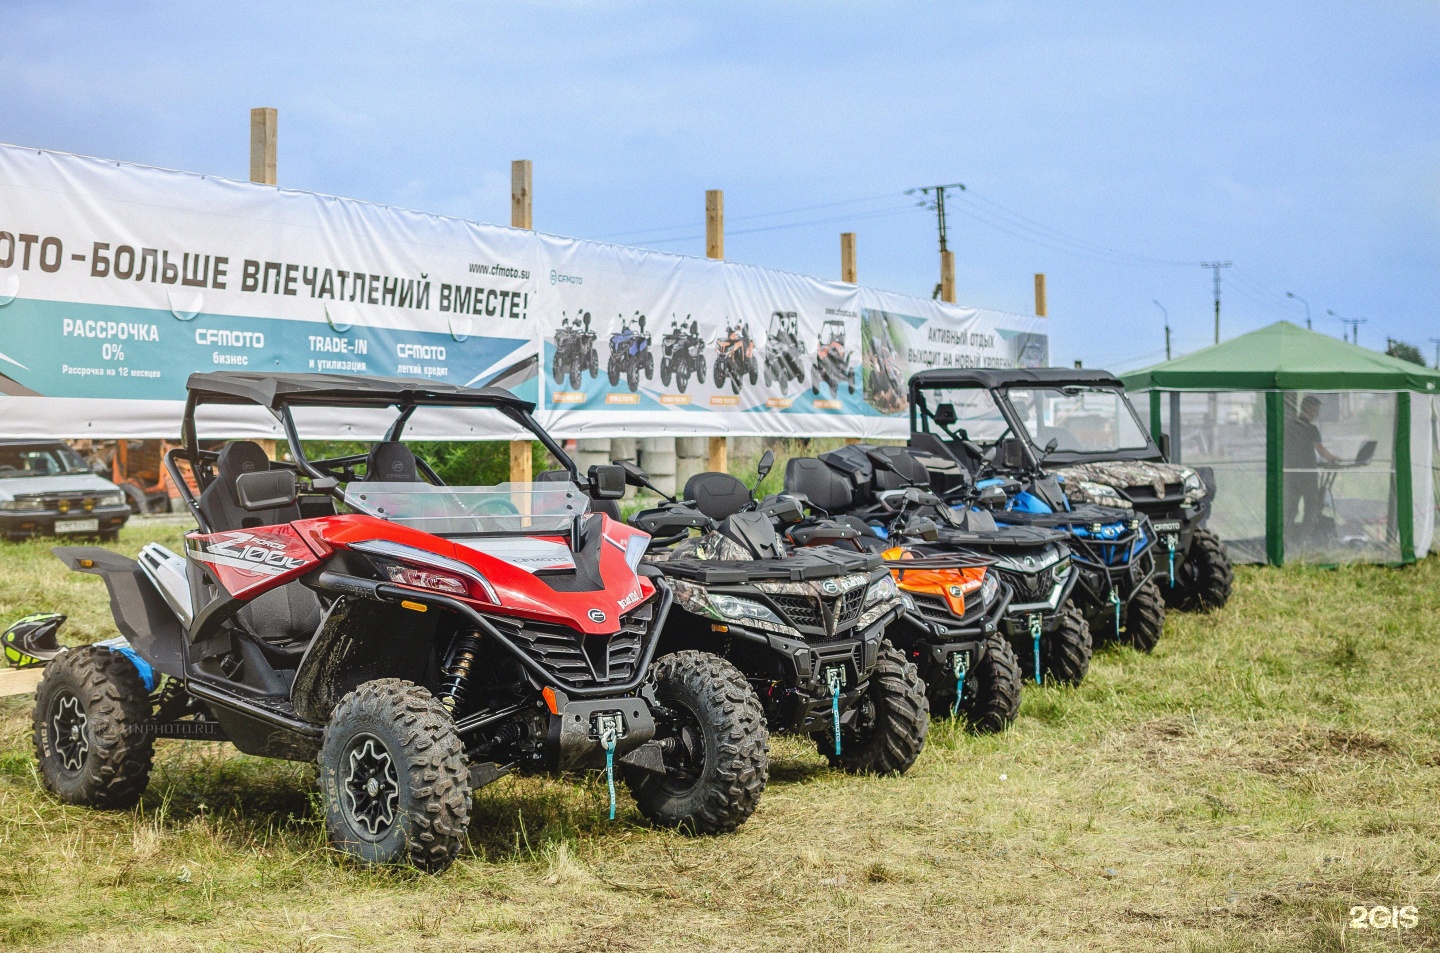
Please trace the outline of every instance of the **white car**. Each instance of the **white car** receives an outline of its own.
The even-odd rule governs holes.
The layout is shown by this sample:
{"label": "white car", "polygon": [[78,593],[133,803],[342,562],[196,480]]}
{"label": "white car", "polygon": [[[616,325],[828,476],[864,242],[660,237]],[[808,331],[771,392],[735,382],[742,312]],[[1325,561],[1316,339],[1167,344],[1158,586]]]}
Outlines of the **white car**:
{"label": "white car", "polygon": [[113,483],[94,473],[78,453],[60,441],[0,441],[0,534],[9,539],[46,535],[74,535],[97,536],[107,540],[115,539],[131,512],[123,491]]}

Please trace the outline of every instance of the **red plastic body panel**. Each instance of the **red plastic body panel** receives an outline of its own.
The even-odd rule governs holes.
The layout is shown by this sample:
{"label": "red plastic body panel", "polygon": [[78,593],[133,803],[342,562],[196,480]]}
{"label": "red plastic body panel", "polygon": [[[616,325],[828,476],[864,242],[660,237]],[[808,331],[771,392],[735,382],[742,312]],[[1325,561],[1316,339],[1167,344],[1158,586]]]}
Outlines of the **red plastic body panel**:
{"label": "red plastic body panel", "polygon": [[[459,561],[480,572],[490,582],[500,599],[498,607],[485,600],[469,600],[486,612],[539,621],[559,623],[588,634],[614,634],[619,628],[621,615],[655,595],[654,583],[633,571],[625,560],[625,549],[630,536],[648,536],[605,515],[599,560],[600,576],[604,584],[602,590],[587,592],[558,592],[534,574],[514,564],[452,540],[366,515],[341,515],[299,521],[290,525],[314,550],[326,552],[355,543],[381,540],[405,545]],[[562,537],[537,536],[532,538],[567,545]]]}
{"label": "red plastic body panel", "polygon": [[322,559],[290,523],[210,534],[192,533],[186,535],[186,545],[189,558],[203,564],[229,594],[239,598],[250,598],[291,581],[316,567]]}

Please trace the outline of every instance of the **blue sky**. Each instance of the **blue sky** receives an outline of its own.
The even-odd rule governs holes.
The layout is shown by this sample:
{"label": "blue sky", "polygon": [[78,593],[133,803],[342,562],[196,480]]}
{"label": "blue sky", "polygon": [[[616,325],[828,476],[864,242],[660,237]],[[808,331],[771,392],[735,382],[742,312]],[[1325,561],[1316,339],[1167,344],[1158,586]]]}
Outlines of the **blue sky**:
{"label": "blue sky", "polygon": [[537,229],[703,255],[703,190],[726,190],[729,259],[838,278],[840,231],[857,231],[862,283],[928,295],[939,272],[934,219],[902,192],[923,183],[964,182],[971,190],[950,202],[959,302],[1018,312],[1032,309],[1032,273],[1048,273],[1053,359],[1126,369],[1164,357],[1160,302],[1168,309],[1178,352],[1208,344],[1212,331],[1210,258],[1233,260],[1222,287],[1225,337],[1287,318],[1303,323],[1305,309],[1284,292],[1308,298],[1316,329],[1339,335],[1337,315],[1367,318],[1360,343],[1382,348],[1387,335],[1414,342],[1433,358],[1440,287],[1440,10],[1431,3],[782,3],[226,4],[56,4],[5,0],[0,47],[0,140],[242,178],[248,174],[248,108],[278,106],[281,184],[486,221],[508,223],[509,160],[534,160]]}

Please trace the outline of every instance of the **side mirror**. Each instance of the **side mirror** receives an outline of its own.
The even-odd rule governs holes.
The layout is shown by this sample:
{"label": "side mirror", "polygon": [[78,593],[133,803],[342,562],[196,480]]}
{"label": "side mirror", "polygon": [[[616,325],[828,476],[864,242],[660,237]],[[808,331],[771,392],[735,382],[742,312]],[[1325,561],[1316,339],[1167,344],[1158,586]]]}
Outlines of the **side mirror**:
{"label": "side mirror", "polygon": [[999,452],[1002,467],[1007,470],[1014,471],[1022,471],[1026,469],[1029,463],[1023,442],[1019,439],[1012,437],[1002,441]]}
{"label": "side mirror", "polygon": [[639,329],[643,332],[645,327],[646,321],[646,317],[642,314],[638,316],[638,325]]}
{"label": "side mirror", "polygon": [[952,403],[942,403],[937,406],[932,416],[935,422],[942,427],[947,428],[955,425],[958,421],[958,415]]}
{"label": "side mirror", "polygon": [[767,448],[762,455],[758,463],[757,470],[758,479],[757,482],[763,481],[773,468],[774,462],[774,455],[772,451]]}
{"label": "side mirror", "polygon": [[582,319],[584,326],[588,330],[591,323],[591,315],[589,312],[585,312]]}
{"label": "side mirror", "polygon": [[1058,446],[1058,438],[1052,438],[1047,443],[1044,448],[1044,453],[1048,455],[1056,450]]}
{"label": "side mirror", "polygon": [[617,500],[624,497],[627,480],[627,473],[622,465],[598,465],[590,467],[588,474],[589,493],[594,500]]}
{"label": "side mirror", "polygon": [[1160,433],[1158,441],[1158,447],[1162,456],[1166,461],[1170,461],[1170,436],[1166,433]]}
{"label": "side mirror", "polygon": [[288,470],[271,470],[258,472],[242,473],[235,482],[236,492],[240,505],[247,511],[260,511],[280,508],[295,504],[298,499],[298,486],[295,472]]}
{"label": "side mirror", "polygon": [[626,484],[640,488],[648,488],[650,484],[648,473],[637,465],[629,461],[616,461],[615,465],[623,470]]}
{"label": "side mirror", "polygon": [[977,497],[977,503],[983,507],[990,509],[1003,508],[1008,499],[1008,495],[1002,486],[992,484],[981,489]]}

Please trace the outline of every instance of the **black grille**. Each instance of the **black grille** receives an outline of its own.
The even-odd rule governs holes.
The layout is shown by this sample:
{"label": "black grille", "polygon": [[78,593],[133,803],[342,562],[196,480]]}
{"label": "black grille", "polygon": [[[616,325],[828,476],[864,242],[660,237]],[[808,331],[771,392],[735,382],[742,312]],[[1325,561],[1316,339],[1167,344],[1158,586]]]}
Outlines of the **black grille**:
{"label": "black grille", "polygon": [[611,635],[587,635],[565,626],[528,621],[517,624],[512,620],[501,628],[527,655],[560,680],[578,688],[623,682],[634,676],[653,613],[652,607],[647,605],[624,617],[620,631]]}
{"label": "black grille", "polygon": [[1021,604],[1039,602],[1048,599],[1053,583],[1053,570],[1047,570],[1042,572],[1027,574],[1011,572],[1004,575],[1014,591],[1013,602]]}
{"label": "black grille", "polygon": [[867,587],[861,586],[851,590],[839,598],[835,626],[837,630],[852,625],[860,615],[862,610]]}
{"label": "black grille", "polygon": [[1166,483],[1164,487],[1164,493],[1158,497],[1153,485],[1140,484],[1124,488],[1124,494],[1133,501],[1147,501],[1181,496],[1183,492],[1183,483]]}
{"label": "black grille", "polygon": [[911,592],[911,596],[922,616],[929,620],[947,625],[953,625],[957,622],[956,618],[950,610],[947,601],[941,596]]}
{"label": "black grille", "polygon": [[822,630],[825,628],[819,605],[813,597],[783,594],[773,594],[768,596],[780,610],[782,615],[793,625],[798,628],[813,628]]}

